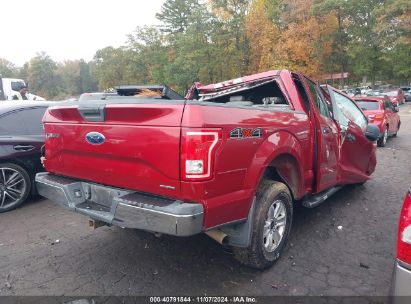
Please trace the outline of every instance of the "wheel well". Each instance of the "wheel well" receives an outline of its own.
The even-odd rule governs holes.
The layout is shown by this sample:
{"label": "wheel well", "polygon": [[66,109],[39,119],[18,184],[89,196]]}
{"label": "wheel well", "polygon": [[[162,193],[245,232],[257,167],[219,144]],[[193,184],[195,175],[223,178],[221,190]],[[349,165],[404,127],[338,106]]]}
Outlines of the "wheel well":
{"label": "wheel well", "polygon": [[29,176],[30,174],[29,172],[33,170],[33,163],[32,165],[29,161],[22,159],[22,160],[14,158],[9,158],[11,159],[4,159],[0,160],[0,163],[9,163],[17,165],[21,167],[28,172]]}
{"label": "wheel well", "polygon": [[300,177],[300,170],[299,165],[297,161],[293,156],[289,155],[280,155],[274,159],[266,169],[263,175],[263,178],[267,179],[281,182],[285,184],[289,189],[294,199],[299,199]]}
{"label": "wheel well", "polygon": [[31,183],[31,194],[33,195],[37,194],[36,189],[36,187],[34,181],[35,174],[40,171],[39,170],[38,165],[32,158],[28,157],[23,157],[19,158],[0,159],[0,164],[3,163],[9,163],[17,165],[21,167],[26,171],[29,176]]}

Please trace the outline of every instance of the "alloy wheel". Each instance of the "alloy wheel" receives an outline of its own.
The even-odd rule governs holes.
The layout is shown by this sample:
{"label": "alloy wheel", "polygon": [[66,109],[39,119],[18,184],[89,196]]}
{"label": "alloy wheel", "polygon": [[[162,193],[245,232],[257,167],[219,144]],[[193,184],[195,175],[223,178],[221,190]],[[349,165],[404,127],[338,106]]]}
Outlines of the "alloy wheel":
{"label": "alloy wheel", "polygon": [[12,205],[17,204],[22,199],[26,192],[27,186],[25,179],[21,173],[16,170],[12,168],[4,167],[0,167],[0,208],[5,208]]}
{"label": "alloy wheel", "polygon": [[284,203],[280,200],[275,200],[268,210],[267,215],[264,226],[263,233],[263,243],[264,247],[267,252],[271,252],[275,251],[280,244],[283,238],[285,232],[287,220],[287,214],[286,209]]}

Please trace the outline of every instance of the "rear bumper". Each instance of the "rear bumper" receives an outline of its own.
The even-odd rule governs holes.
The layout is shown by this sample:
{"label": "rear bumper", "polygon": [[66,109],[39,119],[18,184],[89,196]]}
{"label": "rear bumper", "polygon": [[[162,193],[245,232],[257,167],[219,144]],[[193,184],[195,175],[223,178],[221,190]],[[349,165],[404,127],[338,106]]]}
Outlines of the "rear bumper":
{"label": "rear bumper", "polygon": [[128,228],[140,229],[172,235],[179,236],[189,236],[202,232],[204,211],[202,204],[186,203],[179,201],[136,192],[131,190],[120,189],[82,181],[60,176],[45,172],[36,174],[36,185],[39,194],[71,210],[82,214],[88,216],[92,219],[102,221],[108,224]]}
{"label": "rear bumper", "polygon": [[[395,264],[391,288],[392,296],[411,296],[411,265],[404,265],[404,264],[397,261]],[[398,301],[394,301],[394,303],[403,303],[399,301]]]}

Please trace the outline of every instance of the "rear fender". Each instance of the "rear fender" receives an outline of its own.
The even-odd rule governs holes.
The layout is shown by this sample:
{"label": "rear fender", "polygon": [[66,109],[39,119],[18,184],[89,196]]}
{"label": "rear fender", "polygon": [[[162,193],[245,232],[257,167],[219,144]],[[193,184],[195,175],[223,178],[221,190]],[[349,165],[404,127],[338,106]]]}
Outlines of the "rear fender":
{"label": "rear fender", "polygon": [[290,133],[284,131],[280,131],[272,134],[263,142],[257,151],[255,157],[250,165],[248,169],[248,173],[245,180],[245,186],[256,189],[262,179],[268,168],[274,168],[280,177],[287,185],[290,189],[294,198],[299,200],[304,194],[304,171],[301,165],[303,163],[302,150],[301,146],[297,139]]}

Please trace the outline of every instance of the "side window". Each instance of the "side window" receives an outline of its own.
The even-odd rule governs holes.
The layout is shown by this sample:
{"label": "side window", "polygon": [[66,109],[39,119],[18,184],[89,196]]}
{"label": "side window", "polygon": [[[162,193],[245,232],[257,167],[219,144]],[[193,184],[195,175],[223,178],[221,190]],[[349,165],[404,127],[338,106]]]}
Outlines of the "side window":
{"label": "side window", "polygon": [[33,135],[42,135],[43,133],[42,118],[46,110],[45,107],[38,108],[24,109],[3,114],[0,118],[0,136]]}
{"label": "side window", "polygon": [[338,108],[340,112],[337,116],[337,119],[341,125],[348,125],[348,120],[358,125],[362,130],[366,129],[368,122],[366,118],[359,108],[355,105],[353,101],[335,91],[331,91],[334,96],[334,99]]}
{"label": "side window", "polygon": [[324,97],[321,91],[318,86],[314,83],[307,79],[306,80],[308,86],[314,101],[314,103],[317,108],[322,116],[326,117],[330,117],[330,112]]}

